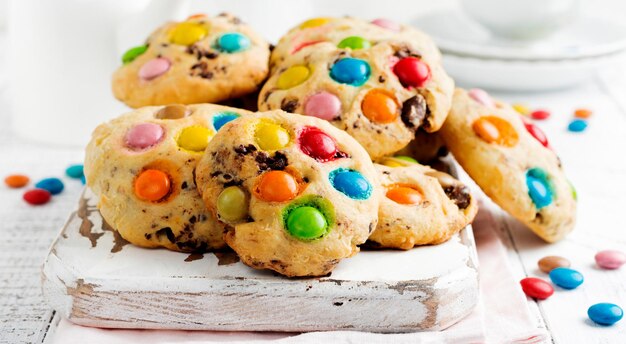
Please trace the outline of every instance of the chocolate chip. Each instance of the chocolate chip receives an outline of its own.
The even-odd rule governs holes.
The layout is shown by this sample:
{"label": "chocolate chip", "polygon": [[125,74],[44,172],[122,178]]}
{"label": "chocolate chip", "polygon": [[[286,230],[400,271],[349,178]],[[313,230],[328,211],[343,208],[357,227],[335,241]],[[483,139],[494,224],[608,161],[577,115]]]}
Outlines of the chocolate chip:
{"label": "chocolate chip", "polygon": [[147,240],[150,240],[152,236],[153,235],[149,233],[145,233],[144,236]]}
{"label": "chocolate chip", "polygon": [[242,155],[246,155],[254,152],[258,149],[252,144],[250,144],[246,146],[240,145],[234,148],[234,150],[237,154]]}
{"label": "chocolate chip", "polygon": [[293,113],[294,113],[299,104],[298,99],[288,99],[286,98],[282,100],[281,105],[281,109],[286,112]]}
{"label": "chocolate chip", "polygon": [[421,95],[417,95],[406,100],[403,104],[402,109],[401,118],[405,125],[409,128],[414,128],[416,131],[421,126],[426,116],[426,101]]}
{"label": "chocolate chip", "polygon": [[460,209],[465,209],[470,205],[471,195],[468,188],[464,185],[455,184],[450,186],[444,187],[444,191],[448,198],[452,200]]}
{"label": "chocolate chip", "polygon": [[162,108],[155,114],[155,118],[160,119],[178,119],[183,118],[189,115],[191,111],[185,105],[177,104],[172,104],[166,106]]}
{"label": "chocolate chip", "polygon": [[378,79],[378,80],[380,83],[384,83],[385,81],[385,79],[383,75],[380,75]]}
{"label": "chocolate chip", "polygon": [[155,233],[159,239],[164,235],[165,235],[170,242],[173,243],[176,241],[175,235],[173,233],[172,229],[169,227],[165,227],[160,229]]}
{"label": "chocolate chip", "polygon": [[181,189],[186,189],[188,186],[187,182],[185,180],[181,185]]}
{"label": "chocolate chip", "polygon": [[190,222],[188,223],[194,224],[197,220],[196,216],[194,215],[191,217],[190,217],[188,221]]}
{"label": "chocolate chip", "polygon": [[255,159],[258,165],[260,170],[284,170],[288,163],[287,158],[285,154],[280,152],[276,152],[273,157],[268,156],[266,152],[260,152]]}

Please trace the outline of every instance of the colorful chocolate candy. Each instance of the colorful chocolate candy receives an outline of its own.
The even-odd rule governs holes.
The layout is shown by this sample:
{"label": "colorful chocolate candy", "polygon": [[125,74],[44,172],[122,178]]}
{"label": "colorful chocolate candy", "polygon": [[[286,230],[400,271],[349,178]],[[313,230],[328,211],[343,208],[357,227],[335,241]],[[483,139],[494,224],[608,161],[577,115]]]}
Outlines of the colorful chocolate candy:
{"label": "colorful chocolate candy", "polygon": [[15,175],[10,175],[6,177],[5,177],[4,181],[7,186],[11,188],[20,188],[26,186],[29,182],[30,180],[28,176],[19,174],[13,174]]}
{"label": "colorful chocolate candy", "polygon": [[525,105],[520,103],[516,103],[512,105],[513,109],[519,113],[520,114],[525,116],[529,114],[530,114],[531,110]]}
{"label": "colorful chocolate candy", "polygon": [[82,164],[76,164],[68,167],[65,171],[66,175],[71,178],[76,179],[80,179],[84,177],[84,168]]}
{"label": "colorful chocolate candy", "polygon": [[215,130],[215,131],[219,131],[225,124],[238,118],[240,115],[236,113],[232,112],[225,112],[214,115],[213,120],[213,126]]}
{"label": "colorful chocolate candy", "polygon": [[290,67],[281,73],[278,79],[277,84],[278,88],[283,89],[289,89],[297,86],[301,84],[306,81],[309,77],[311,73],[308,67],[301,65],[298,65]]}
{"label": "colorful chocolate candy", "polygon": [[549,147],[549,143],[547,137],[541,129],[535,125],[531,123],[524,123],[525,127],[530,134],[545,147]]}
{"label": "colorful chocolate candy", "polygon": [[550,117],[551,113],[549,111],[545,110],[536,110],[532,112],[531,111],[530,116],[531,118],[537,120],[544,120]]}
{"label": "colorful chocolate candy", "polygon": [[362,37],[358,36],[351,36],[345,38],[338,43],[338,48],[344,49],[348,48],[354,50],[363,49],[367,49],[371,47],[371,43],[367,40]]}
{"label": "colorful chocolate candy", "polygon": [[552,282],[556,285],[565,289],[575,289],[583,283],[584,279],[583,275],[579,272],[573,269],[564,267],[558,267],[550,271],[549,276]]}
{"label": "colorful chocolate candy", "polygon": [[35,184],[35,188],[47,190],[47,191],[51,193],[49,194],[56,195],[62,192],[64,188],[64,184],[63,183],[59,178],[53,178],[46,178],[41,180]]}
{"label": "colorful chocolate candy", "polygon": [[28,203],[32,205],[41,205],[46,203],[50,201],[51,197],[51,193],[47,190],[38,188],[27,191],[23,195],[23,199]]}
{"label": "colorful chocolate candy", "polygon": [[371,74],[371,69],[368,63],[364,60],[355,58],[348,57],[339,60],[330,68],[330,77],[337,82],[353,86],[361,86],[368,80]]}
{"label": "colorful chocolate candy", "polygon": [[177,143],[179,147],[188,151],[195,152],[203,152],[208,144],[209,141],[213,134],[210,130],[204,127],[195,125],[194,126],[190,126],[183,129],[178,136]]}
{"label": "colorful chocolate candy", "polygon": [[329,177],[330,181],[334,188],[352,199],[364,200],[369,198],[372,192],[372,185],[364,178],[362,174],[354,170],[340,168],[330,172]]}
{"label": "colorful chocolate candy", "polygon": [[190,115],[190,110],[186,106],[179,104],[171,104],[173,105],[168,105],[162,108],[155,114],[155,118],[160,119],[172,119],[170,120],[180,119]]}
{"label": "colorful chocolate candy", "polygon": [[169,70],[171,66],[171,62],[167,59],[162,57],[160,57],[150,60],[143,64],[139,71],[139,76],[141,80],[149,81],[154,79],[164,74]]}
{"label": "colorful chocolate candy", "polygon": [[485,106],[490,107],[492,108],[496,106],[495,102],[487,92],[481,89],[476,88],[468,90],[468,94],[472,99]]}
{"label": "colorful chocolate candy", "polygon": [[568,126],[568,130],[571,132],[581,132],[587,129],[588,124],[585,120],[581,119],[575,119],[570,122]]}
{"label": "colorful chocolate candy", "polygon": [[319,161],[327,161],[334,158],[338,150],[335,140],[330,136],[319,129],[314,127],[306,127],[300,132],[299,141],[300,147],[303,152],[309,156]]}
{"label": "colorful chocolate candy", "polygon": [[529,196],[535,205],[537,209],[540,209],[551,204],[553,199],[553,189],[546,171],[540,168],[531,168],[526,173],[526,184],[528,188],[528,192]]}
{"label": "colorful chocolate candy", "polygon": [[196,23],[187,22],[183,22],[178,24],[171,29],[169,33],[169,39],[171,43],[175,44],[188,46],[193,44],[205,37],[208,33],[208,31],[203,25]]}
{"label": "colorful chocolate candy", "polygon": [[571,265],[570,261],[563,257],[557,256],[546,256],[538,261],[538,266],[541,271],[546,273],[550,273],[554,269],[560,267],[570,267]]}
{"label": "colorful chocolate candy", "polygon": [[153,169],[148,169],[141,172],[134,182],[134,192],[137,197],[143,201],[156,202],[161,200],[169,194],[171,190],[171,183],[169,175],[161,170]]}
{"label": "colorful chocolate candy", "polygon": [[153,123],[143,123],[136,125],[129,129],[125,136],[125,143],[128,148],[133,149],[139,150],[148,148],[153,146],[159,143],[163,139],[164,135],[164,129],[160,125]]}
{"label": "colorful chocolate candy", "polygon": [[319,17],[321,18],[314,18],[307,20],[301,24],[300,24],[299,28],[301,29],[305,29],[317,27],[324,25],[332,20],[330,19],[332,18]]}
{"label": "colorful chocolate candy", "polygon": [[341,109],[341,100],[335,95],[326,91],[322,91],[312,95],[306,101],[304,109],[304,115],[311,116],[330,121],[334,119],[338,116]]}
{"label": "colorful chocolate candy", "polygon": [[615,250],[604,250],[597,253],[594,258],[595,258],[596,263],[599,267],[603,269],[607,269],[611,270],[620,268],[626,261],[626,255],[624,252]]}
{"label": "colorful chocolate candy", "polygon": [[247,217],[248,211],[249,198],[246,192],[241,188],[237,186],[231,186],[224,189],[219,195],[217,199],[217,209],[219,218],[231,222],[241,221]]}
{"label": "colorful chocolate candy", "polygon": [[591,110],[583,108],[581,108],[575,110],[574,115],[577,118],[585,119],[590,118],[593,113]]}
{"label": "colorful chocolate candy", "polygon": [[384,89],[373,89],[368,92],[363,99],[361,106],[364,116],[374,123],[390,123],[396,120],[396,119],[400,114],[400,105],[392,93]]}
{"label": "colorful chocolate candy", "polygon": [[271,122],[261,121],[257,126],[255,132],[255,142],[259,145],[260,149],[265,150],[277,150],[283,148],[288,144],[290,140],[290,136],[286,129],[279,125]]}
{"label": "colorful chocolate candy", "polygon": [[605,326],[609,326],[614,324],[623,318],[624,312],[622,308],[615,304],[609,303],[598,303],[593,305],[588,309],[587,313],[590,319],[596,323]]}
{"label": "colorful chocolate candy", "polygon": [[521,286],[524,293],[530,297],[542,300],[546,299],[551,296],[554,292],[554,288],[546,281],[542,279],[538,278],[531,277],[527,277],[520,281]]}
{"label": "colorful chocolate candy", "polygon": [[508,121],[496,116],[483,116],[475,120],[472,125],[473,131],[483,140],[488,143],[494,143],[499,145],[511,147],[517,144],[519,137],[515,129]]}
{"label": "colorful chocolate candy", "polygon": [[263,174],[260,179],[256,188],[256,193],[259,198],[269,202],[285,202],[293,199],[298,195],[299,187],[298,182],[294,176],[284,171],[270,171]]}
{"label": "colorful chocolate candy", "polygon": [[241,33],[234,32],[232,33],[227,33],[220,36],[217,42],[217,46],[220,51],[228,53],[234,53],[243,51],[249,48],[251,44],[250,39]]}
{"label": "colorful chocolate candy", "polygon": [[123,64],[127,64],[133,61],[138,57],[145,53],[147,51],[148,47],[147,45],[140,45],[142,46],[137,46],[129,49],[123,54],[122,59]]}
{"label": "colorful chocolate candy", "polygon": [[399,204],[408,205],[413,205],[421,203],[423,199],[422,193],[413,187],[409,186],[401,185],[393,185],[387,189],[386,196],[388,198]]}
{"label": "colorful chocolate candy", "polygon": [[427,64],[420,59],[415,57],[406,57],[397,62],[393,67],[393,71],[403,86],[407,88],[414,88],[423,87],[426,82],[430,79],[430,70]]}
{"label": "colorful chocolate candy", "polygon": [[321,211],[311,206],[304,206],[295,209],[289,213],[287,220],[287,228],[290,234],[297,238],[308,240],[319,238],[324,234],[328,225]]}
{"label": "colorful chocolate candy", "polygon": [[371,23],[377,26],[393,31],[398,32],[401,30],[401,26],[398,24],[390,20],[382,18],[378,18],[373,20],[372,19]]}

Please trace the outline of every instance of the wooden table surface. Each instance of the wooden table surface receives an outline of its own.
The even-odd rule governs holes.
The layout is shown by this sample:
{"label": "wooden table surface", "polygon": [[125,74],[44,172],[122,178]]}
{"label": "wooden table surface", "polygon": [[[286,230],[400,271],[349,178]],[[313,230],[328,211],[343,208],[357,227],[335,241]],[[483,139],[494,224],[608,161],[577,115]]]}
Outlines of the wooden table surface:
{"label": "wooden table surface", "polygon": [[[585,283],[576,290],[566,291],[558,288],[553,297],[539,303],[529,300],[529,305],[536,315],[540,325],[548,329],[554,343],[626,343],[626,319],[612,327],[600,327],[590,322],[586,315],[587,308],[595,302],[614,302],[626,309],[626,267],[616,271],[599,270],[595,267],[593,257],[599,249],[626,249],[626,196],[626,90],[626,68],[607,72],[593,82],[575,89],[543,94],[496,94],[506,100],[523,102],[533,107],[543,107],[551,110],[553,115],[549,120],[538,123],[547,134],[552,144],[561,157],[568,175],[578,191],[579,203],[578,221],[574,232],[558,244],[547,245],[506,215],[496,211],[500,226],[499,231],[509,250],[509,263],[521,280],[525,276],[547,277],[537,269],[536,260],[546,255],[561,255],[571,259],[573,266],[585,275]],[[51,242],[75,205],[82,186],[80,182],[65,178],[66,190],[46,206],[32,208],[21,200],[22,190],[10,190],[0,185],[0,273],[0,342],[15,343],[42,343],[54,325],[55,314],[43,301],[40,288],[40,268]],[[34,180],[50,176],[62,176],[66,166],[82,161],[82,150],[77,148],[52,147],[22,140],[13,136],[9,131],[10,114],[6,86],[0,85],[0,176],[21,172],[30,175]],[[594,111],[587,132],[576,134],[567,132],[566,127],[576,107],[588,107]]]}

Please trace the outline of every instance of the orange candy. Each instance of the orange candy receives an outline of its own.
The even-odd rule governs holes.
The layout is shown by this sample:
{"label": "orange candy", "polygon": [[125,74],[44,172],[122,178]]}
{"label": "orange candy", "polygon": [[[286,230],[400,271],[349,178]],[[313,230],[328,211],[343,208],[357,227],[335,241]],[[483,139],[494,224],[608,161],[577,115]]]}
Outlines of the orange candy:
{"label": "orange candy", "polygon": [[298,183],[295,177],[288,173],[283,171],[271,171],[262,175],[256,189],[256,193],[258,197],[266,201],[273,202],[282,202],[294,199],[298,193]]}
{"label": "orange candy", "polygon": [[189,16],[188,18],[187,16],[187,20],[195,19],[203,17],[206,17],[206,14],[200,13],[196,14],[194,14]]}
{"label": "orange candy", "polygon": [[6,185],[12,188],[20,188],[25,186],[29,183],[29,179],[27,176],[23,175],[15,174],[17,175],[11,175],[7,176],[4,180]]}
{"label": "orange candy", "polygon": [[501,118],[494,116],[482,116],[473,123],[472,127],[474,131],[480,138],[489,143],[494,143],[505,146],[511,147],[518,143],[519,137],[515,129],[509,122]]}
{"label": "orange candy", "polygon": [[417,204],[421,202],[423,198],[421,192],[409,186],[398,185],[394,185],[387,190],[386,197],[392,200],[397,203],[407,205],[412,205]]}
{"label": "orange candy", "polygon": [[139,198],[145,201],[158,201],[162,199],[170,193],[171,182],[169,176],[163,171],[153,169],[149,169],[142,172],[135,180],[134,189],[135,195]]}
{"label": "orange candy", "polygon": [[400,106],[393,94],[385,90],[379,89],[375,89],[368,92],[363,99],[361,106],[363,113],[367,118],[376,123],[389,123],[394,121],[398,117]]}
{"label": "orange candy", "polygon": [[587,109],[581,109],[583,108],[575,110],[574,115],[576,117],[585,119],[591,117],[592,113],[593,113],[591,110]]}

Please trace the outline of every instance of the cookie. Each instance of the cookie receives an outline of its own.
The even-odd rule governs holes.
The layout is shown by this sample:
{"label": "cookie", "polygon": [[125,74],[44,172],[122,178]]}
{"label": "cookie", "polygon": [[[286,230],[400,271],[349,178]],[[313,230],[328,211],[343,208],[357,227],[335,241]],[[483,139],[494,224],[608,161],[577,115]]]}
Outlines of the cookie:
{"label": "cookie", "polygon": [[407,250],[419,245],[438,244],[448,240],[456,233],[472,222],[477,212],[477,202],[465,185],[448,174],[437,171],[429,167],[395,158],[386,158],[381,161],[386,165],[376,165],[384,195],[381,199],[378,226],[368,239],[377,247],[394,248]]}
{"label": "cookie", "polygon": [[448,151],[442,137],[437,133],[428,133],[420,129],[416,134],[415,137],[406,147],[395,153],[397,155],[408,156],[418,161],[423,164],[428,165],[448,155]]}
{"label": "cookie", "polygon": [[185,22],[170,22],[159,28],[149,36],[145,44],[130,49],[122,57],[123,65],[113,74],[112,87],[115,97],[133,108],[152,105],[208,103],[220,102],[229,99],[240,97],[256,91],[267,76],[268,72],[269,45],[258,33],[235,17],[228,14],[222,14],[215,17],[200,15],[191,16]]}
{"label": "cookie", "polygon": [[239,256],[243,263],[257,269],[270,269],[287,276],[320,276],[328,274],[341,259],[352,256],[358,252],[358,245],[364,243],[377,222],[377,211],[380,197],[376,172],[370,159],[362,147],[346,133],[320,119],[290,114],[277,110],[238,119],[218,133],[208,147],[196,170],[197,186],[209,210],[221,221],[227,224],[227,231],[224,236],[225,241]]}
{"label": "cookie", "polygon": [[144,107],[121,116],[96,128],[87,149],[84,168],[87,184],[98,198],[98,206],[103,218],[128,241],[138,246],[151,248],[160,247],[178,251],[203,251],[225,247],[222,237],[224,228],[206,209],[195,185],[193,172],[208,142],[223,125],[239,116],[248,115],[247,111],[214,105],[200,105],[172,105],[161,107]]}
{"label": "cookie", "polygon": [[461,166],[492,200],[510,214],[526,225],[545,241],[554,242],[562,238],[573,229],[575,223],[576,203],[575,191],[565,175],[558,157],[549,146],[546,136],[536,125],[525,121],[512,107],[504,103],[492,100],[484,91],[474,90],[469,92],[457,88],[454,97],[453,106],[448,118],[440,132],[449,149]]}
{"label": "cookie", "polygon": [[407,26],[401,26],[394,30],[354,18],[319,18],[305,22],[283,37],[272,52],[271,60],[272,68],[271,75],[259,94],[259,110],[278,109],[328,120],[337,127],[346,131],[360,143],[374,159],[386,155],[390,155],[406,146],[420,128],[428,132],[437,131],[443,123],[450,108],[454,84],[441,65],[441,55],[430,38],[424,34]]}

